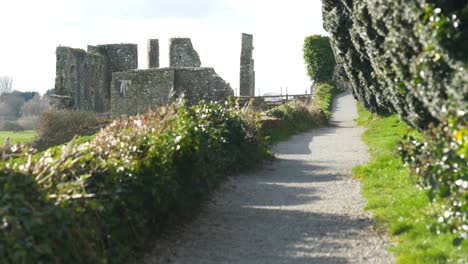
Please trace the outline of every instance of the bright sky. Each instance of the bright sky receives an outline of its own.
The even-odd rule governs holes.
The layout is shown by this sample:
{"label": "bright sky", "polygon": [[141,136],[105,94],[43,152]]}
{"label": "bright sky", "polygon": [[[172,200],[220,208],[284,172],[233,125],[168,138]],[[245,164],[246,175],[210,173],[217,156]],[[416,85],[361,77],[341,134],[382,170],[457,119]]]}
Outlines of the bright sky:
{"label": "bright sky", "polygon": [[288,87],[288,93],[304,93],[311,83],[306,73],[302,55],[303,40],[306,36],[314,34],[326,34],[322,27],[321,0],[125,0],[1,0],[0,5],[1,10],[0,21],[1,30],[0,47],[0,75],[11,75],[14,80],[14,89],[25,91],[38,91],[42,93],[54,86],[55,72],[55,48],[60,45],[86,49],[87,44],[137,43],[139,47],[139,69],[146,69],[146,39],[157,38],[160,42],[160,51],[161,67],[168,66],[168,45],[170,37],[189,37],[200,56],[203,67],[214,67],[218,74],[232,85],[234,91],[238,92],[241,37],[242,32],[254,34],[254,55],[256,75],[256,91],[279,93],[281,87]]}

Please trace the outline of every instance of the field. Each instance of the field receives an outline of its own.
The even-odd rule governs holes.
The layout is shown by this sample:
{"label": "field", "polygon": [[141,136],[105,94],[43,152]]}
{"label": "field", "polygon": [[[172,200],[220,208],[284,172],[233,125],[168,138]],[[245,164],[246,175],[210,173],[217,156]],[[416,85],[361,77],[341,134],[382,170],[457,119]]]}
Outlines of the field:
{"label": "field", "polygon": [[3,146],[4,142],[7,137],[10,137],[11,141],[12,144],[28,142],[32,141],[35,136],[35,131],[31,130],[27,131],[20,132],[4,131],[0,131],[0,146]]}

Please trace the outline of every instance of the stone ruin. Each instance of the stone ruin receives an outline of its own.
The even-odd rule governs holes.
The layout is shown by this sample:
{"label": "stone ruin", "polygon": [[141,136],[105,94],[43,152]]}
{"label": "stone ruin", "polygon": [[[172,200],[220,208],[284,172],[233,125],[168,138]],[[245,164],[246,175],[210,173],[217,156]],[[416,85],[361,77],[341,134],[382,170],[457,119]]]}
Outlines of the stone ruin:
{"label": "stone ruin", "polygon": [[255,96],[255,76],[253,54],[253,35],[242,33],[242,45],[240,61],[240,85],[239,92],[240,96],[247,96],[251,97]]}
{"label": "stone ruin", "polygon": [[172,38],[170,42],[170,66],[166,68],[159,68],[159,40],[153,39],[148,41],[148,69],[138,70],[138,50],[136,44],[120,44],[89,46],[87,51],[65,47],[58,47],[56,51],[57,59],[56,70],[55,95],[52,102],[56,107],[65,108],[81,111],[90,111],[104,113],[110,112],[112,116],[118,116],[123,114],[132,115],[145,112],[152,107],[166,104],[175,98],[183,97],[192,105],[202,100],[209,101],[219,101],[235,94],[229,84],[216,74],[214,68],[201,67],[201,61],[189,38]]}

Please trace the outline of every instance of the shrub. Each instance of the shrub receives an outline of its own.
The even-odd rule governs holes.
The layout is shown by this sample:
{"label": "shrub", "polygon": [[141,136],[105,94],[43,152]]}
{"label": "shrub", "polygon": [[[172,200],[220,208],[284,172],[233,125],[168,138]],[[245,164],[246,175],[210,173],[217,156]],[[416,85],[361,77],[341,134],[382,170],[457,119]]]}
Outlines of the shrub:
{"label": "shrub", "polygon": [[26,117],[22,117],[16,121],[25,129],[23,130],[35,130],[36,127],[38,122],[39,122],[39,116],[28,116]]}
{"label": "shrub", "polygon": [[436,126],[432,126],[426,133],[423,142],[407,135],[399,148],[404,161],[411,169],[416,174],[420,176],[420,183],[426,189],[429,196],[432,200],[439,198],[447,200],[445,208],[440,212],[439,219],[439,225],[435,228],[437,232],[447,232],[458,233],[461,238],[468,238],[468,165],[467,161],[468,153],[468,114],[453,115],[452,117]]}
{"label": "shrub", "polygon": [[209,190],[230,173],[257,164],[264,158],[269,156],[268,147],[260,134],[254,117],[245,122],[244,112],[238,108],[215,103],[196,106],[164,107],[140,116],[120,118],[98,133],[93,141],[77,145],[73,139],[65,146],[55,147],[35,156],[26,155],[25,161],[12,160],[0,165],[0,207],[2,214],[0,229],[0,263],[115,263],[126,263],[134,251],[141,248],[151,233],[156,232],[175,214],[181,213],[203,199]]}
{"label": "shrub", "polygon": [[37,126],[37,137],[34,144],[39,149],[45,149],[51,146],[59,145],[71,140],[75,135],[82,136],[94,134],[107,124],[109,123],[108,119],[102,117],[95,113],[89,112],[83,112],[59,110],[50,110],[43,113],[41,116]]}
{"label": "shrub", "polygon": [[304,54],[304,59],[307,66],[307,70],[308,74],[313,81],[318,84],[331,81],[334,72],[335,64],[335,60],[333,52],[330,46],[329,38],[325,36],[314,35],[305,38],[303,50]]}

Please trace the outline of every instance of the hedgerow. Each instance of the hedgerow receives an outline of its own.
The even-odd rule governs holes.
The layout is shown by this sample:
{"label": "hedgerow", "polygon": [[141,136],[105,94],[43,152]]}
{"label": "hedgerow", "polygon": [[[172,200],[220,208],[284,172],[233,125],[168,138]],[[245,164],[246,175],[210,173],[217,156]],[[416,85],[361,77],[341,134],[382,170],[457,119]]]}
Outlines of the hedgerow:
{"label": "hedgerow", "polygon": [[203,199],[210,189],[227,175],[247,167],[253,166],[269,155],[268,145],[260,134],[256,117],[246,117],[241,109],[214,103],[195,106],[164,107],[140,116],[119,118],[103,130],[90,142],[76,145],[74,139],[66,145],[52,148],[40,154],[25,153],[25,159],[13,159],[0,165],[0,263],[123,263],[133,258],[150,234],[156,232],[174,215],[180,214]]}
{"label": "hedgerow", "polygon": [[317,35],[305,37],[303,49],[304,59],[307,66],[307,72],[311,79],[318,84],[326,82],[330,82],[332,79],[335,67],[335,60],[333,52],[330,45],[329,37]]}
{"label": "hedgerow", "polygon": [[328,120],[331,115],[333,98],[340,92],[334,86],[327,83],[324,83],[315,87],[313,93],[313,102],[305,102],[297,100],[278,106],[267,111],[266,115],[277,119],[280,123],[280,130],[276,127],[264,127],[265,133],[268,135],[275,141],[285,138],[293,134],[313,128],[327,125]]}
{"label": "hedgerow", "polygon": [[467,111],[468,91],[467,55],[468,23],[468,0],[454,1],[425,0],[409,1],[373,0],[352,1],[344,0],[323,0],[324,28],[329,32],[332,46],[338,64],[342,65],[350,82],[353,94],[368,110],[382,114],[397,113],[407,122],[420,129],[424,129],[432,122],[441,122],[447,117],[449,112],[460,110]]}
{"label": "hedgerow", "polygon": [[427,193],[432,201],[442,200],[444,206],[438,210],[438,223],[432,227],[433,231],[439,233],[448,232],[457,234],[459,239],[464,239],[468,238],[468,164],[467,160],[468,154],[468,114],[460,112],[451,118],[437,126],[432,126],[426,133],[423,141],[407,135],[401,143],[400,149],[404,162],[410,167],[413,173],[420,176],[420,183],[423,188],[427,189]]}

